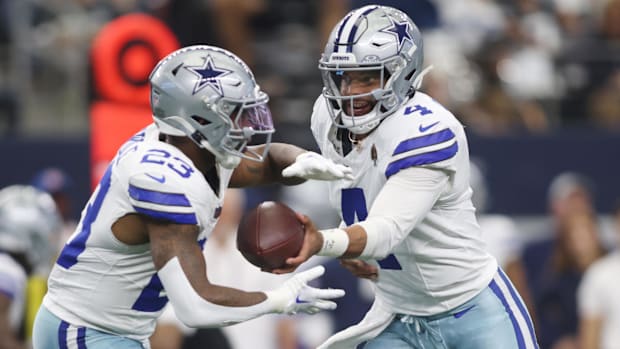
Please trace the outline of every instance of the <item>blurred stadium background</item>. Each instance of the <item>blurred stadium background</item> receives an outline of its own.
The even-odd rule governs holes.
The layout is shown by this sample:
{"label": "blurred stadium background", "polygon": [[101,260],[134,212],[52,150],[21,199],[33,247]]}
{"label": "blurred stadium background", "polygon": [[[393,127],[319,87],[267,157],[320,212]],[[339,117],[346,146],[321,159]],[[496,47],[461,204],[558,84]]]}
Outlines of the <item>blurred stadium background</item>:
{"label": "blurred stadium background", "polygon": [[[620,147],[620,3],[612,0],[527,0],[511,1],[459,0],[391,1],[410,13],[425,35],[426,64],[434,67],[423,88],[457,114],[469,131],[472,157],[483,166],[492,199],[487,206],[488,211],[519,215],[540,215],[546,212],[546,190],[553,176],[567,170],[582,172],[595,182],[597,210],[608,213],[620,193],[616,181],[620,166],[616,160]],[[260,84],[272,95],[272,107],[278,127],[277,138],[314,148],[308,128],[311,105],[321,89],[317,61],[327,33],[336,20],[352,6],[362,5],[366,1],[323,0],[319,1],[125,0],[0,0],[0,148],[5,155],[4,170],[0,175],[0,185],[26,181],[40,168],[52,165],[63,168],[75,180],[71,190],[76,202],[83,203],[91,189],[92,139],[100,130],[93,130],[92,106],[99,101],[126,98],[122,103],[144,105],[144,94],[131,92],[145,87],[146,76],[157,58],[157,50],[167,49],[160,35],[128,34],[124,48],[105,48],[99,66],[94,61],[95,40],[109,22],[127,14],[146,13],[166,25],[181,45],[205,43],[223,46],[240,55],[253,66]],[[132,111],[124,108],[111,127],[116,131],[142,124],[144,119],[132,122]],[[96,75],[121,74],[104,82],[96,82]]]}

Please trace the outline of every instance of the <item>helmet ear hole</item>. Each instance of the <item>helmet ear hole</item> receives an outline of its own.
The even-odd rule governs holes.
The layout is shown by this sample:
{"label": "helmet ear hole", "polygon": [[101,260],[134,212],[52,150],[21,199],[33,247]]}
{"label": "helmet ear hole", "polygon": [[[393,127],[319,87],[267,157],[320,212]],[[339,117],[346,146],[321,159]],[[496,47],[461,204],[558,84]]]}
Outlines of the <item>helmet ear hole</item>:
{"label": "helmet ear hole", "polygon": [[212,122],[202,117],[196,115],[192,115],[191,118],[201,125],[203,125],[203,126],[211,124]]}
{"label": "helmet ear hole", "polygon": [[411,79],[415,73],[416,73],[417,69],[413,69],[405,78],[405,80],[410,81],[408,80],[412,80]]}

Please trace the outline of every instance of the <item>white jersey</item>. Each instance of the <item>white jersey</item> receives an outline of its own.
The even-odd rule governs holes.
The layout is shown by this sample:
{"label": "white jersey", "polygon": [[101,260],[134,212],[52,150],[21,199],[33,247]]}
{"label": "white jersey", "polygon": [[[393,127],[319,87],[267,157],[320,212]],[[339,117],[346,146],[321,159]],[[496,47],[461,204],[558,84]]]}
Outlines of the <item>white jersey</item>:
{"label": "white jersey", "polygon": [[[338,211],[346,226],[365,220],[377,196],[389,179],[403,171],[417,166],[444,171],[449,175],[448,183],[432,206],[429,213],[392,249],[387,257],[376,262],[380,269],[376,295],[388,308],[390,312],[423,316],[441,313],[457,307],[475,296],[489,284],[497,270],[497,261],[486,251],[471,199],[472,192],[469,186],[469,161],[468,146],[463,127],[451,113],[427,95],[418,91],[407,103],[383,121],[379,126],[357,145],[351,145],[345,132],[339,131],[334,127],[324,98],[320,96],[315,104],[312,119],[312,131],[323,155],[337,162],[352,167],[355,179],[330,182],[330,202]],[[389,244],[393,242],[396,232],[382,231],[379,244]]]}
{"label": "white jersey", "polygon": [[224,193],[233,171],[219,167],[219,196],[211,188],[204,177],[188,158],[177,148],[158,140],[159,131],[152,124],[134,136],[122,147],[111,163],[82,213],[81,221],[61,252],[48,280],[48,291],[42,303],[55,315],[75,326],[84,326],[142,341],[148,338],[153,332],[157,318],[168,301],[154,266],[149,244],[127,245],[116,239],[111,230],[112,225],[120,218],[129,214],[140,214],[181,224],[194,224],[200,228],[199,242],[203,244],[216,222],[219,214]]}
{"label": "white jersey", "polygon": [[579,286],[577,294],[577,300],[579,316],[583,318],[597,318],[602,319],[602,326],[599,340],[601,349],[617,349],[620,342],[620,304],[620,298],[617,296],[620,289],[620,281],[617,276],[620,265],[620,251],[616,251],[594,262],[586,271]]}
{"label": "white jersey", "polygon": [[9,324],[12,330],[16,332],[18,331],[23,320],[23,315],[25,307],[25,300],[27,281],[27,276],[22,266],[15,261],[10,255],[0,252],[0,292],[11,299],[11,303],[9,307]]}

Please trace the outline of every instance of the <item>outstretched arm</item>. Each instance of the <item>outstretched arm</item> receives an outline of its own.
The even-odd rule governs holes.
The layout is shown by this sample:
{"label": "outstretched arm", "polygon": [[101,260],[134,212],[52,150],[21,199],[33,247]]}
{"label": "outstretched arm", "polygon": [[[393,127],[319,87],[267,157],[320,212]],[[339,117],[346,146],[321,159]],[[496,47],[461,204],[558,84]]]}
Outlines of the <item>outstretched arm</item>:
{"label": "outstretched arm", "polygon": [[276,290],[264,292],[249,292],[213,284],[207,278],[205,259],[197,242],[198,230],[196,226],[180,224],[168,224],[152,221],[147,222],[153,260],[159,277],[180,320],[190,327],[215,327],[224,326],[248,320],[269,313],[293,313],[298,312],[315,313],[321,310],[335,309],[336,304],[328,299],[338,298],[344,296],[344,291],[317,289],[307,286],[307,282],[323,274],[324,269],[316,268],[295,275]]}
{"label": "outstretched arm", "polygon": [[[240,165],[236,168],[230,183],[231,187],[240,187],[277,182],[287,185],[292,185],[299,184],[308,179],[323,180],[333,180],[347,178],[352,178],[351,168],[340,164],[337,164],[315,152],[307,151],[294,145],[282,143],[274,143],[270,146],[267,158],[262,162],[258,162],[246,159],[242,159]],[[262,153],[261,146],[253,148],[255,152]]]}
{"label": "outstretched arm", "polygon": [[[230,182],[230,187],[242,187],[279,182],[286,185],[293,185],[303,183],[305,179],[296,177],[286,178],[282,176],[282,170],[295,162],[296,158],[301,154],[306,152],[306,150],[290,144],[280,143],[271,143],[267,156],[263,162],[254,161],[242,158],[241,162],[234,172]],[[258,153],[262,153],[264,145],[253,147],[254,152]]]}
{"label": "outstretched arm", "polygon": [[338,228],[332,229],[318,230],[307,217],[300,215],[300,219],[305,225],[305,237],[304,244],[298,256],[287,260],[287,267],[271,271],[275,273],[287,273],[294,270],[314,254],[325,256],[343,258],[351,258],[360,257],[378,259],[384,258],[398,244],[406,238],[411,231],[429,212],[450,178],[444,171],[421,168],[409,168],[398,173],[390,178],[382,189],[373,203],[366,220],[352,225],[343,229]]}

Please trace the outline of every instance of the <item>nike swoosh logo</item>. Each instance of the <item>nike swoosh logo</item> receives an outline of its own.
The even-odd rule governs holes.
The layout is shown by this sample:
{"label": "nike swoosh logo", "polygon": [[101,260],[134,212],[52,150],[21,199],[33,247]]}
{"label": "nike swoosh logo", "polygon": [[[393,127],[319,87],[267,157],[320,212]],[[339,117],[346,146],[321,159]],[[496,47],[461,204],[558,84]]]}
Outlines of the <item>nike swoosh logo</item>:
{"label": "nike swoosh logo", "polygon": [[296,301],[297,304],[308,303],[307,301],[304,301],[299,298],[299,296],[297,296],[295,301]]}
{"label": "nike swoosh logo", "polygon": [[163,184],[165,181],[165,177],[166,176],[162,175],[158,177],[154,176],[150,174],[146,173],[147,176],[156,181]]}
{"label": "nike swoosh logo", "polygon": [[439,123],[439,121],[436,122],[431,124],[427,126],[420,125],[419,127],[419,131],[422,132],[424,132],[428,130],[433,127]]}
{"label": "nike swoosh logo", "polygon": [[471,306],[463,310],[453,314],[454,317],[458,319],[459,318],[461,317],[470,310],[475,307],[475,305],[471,305]]}

